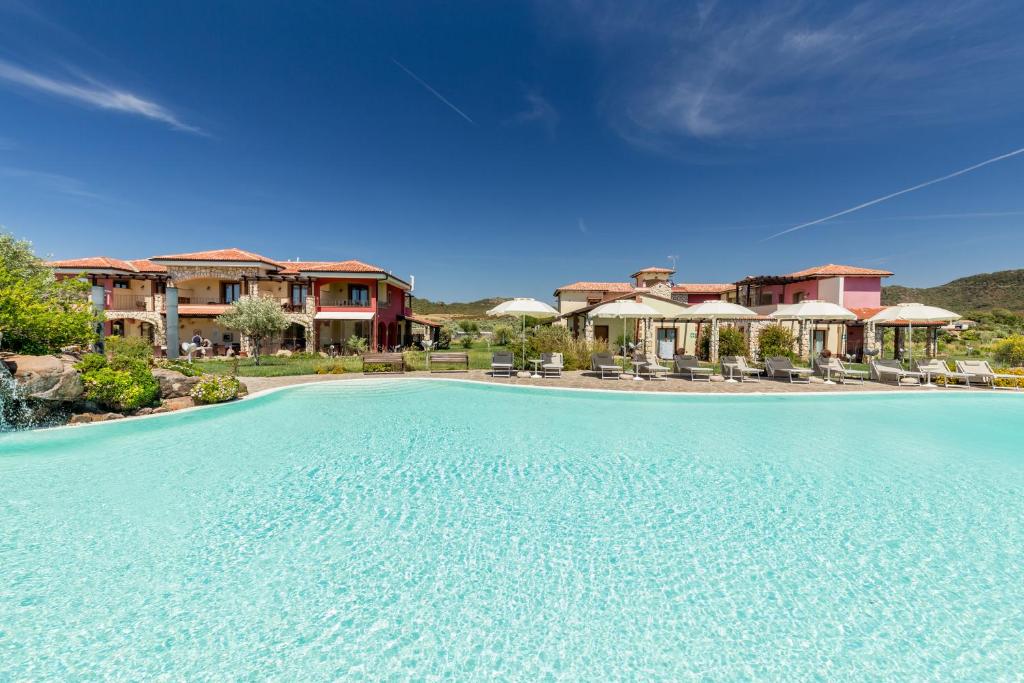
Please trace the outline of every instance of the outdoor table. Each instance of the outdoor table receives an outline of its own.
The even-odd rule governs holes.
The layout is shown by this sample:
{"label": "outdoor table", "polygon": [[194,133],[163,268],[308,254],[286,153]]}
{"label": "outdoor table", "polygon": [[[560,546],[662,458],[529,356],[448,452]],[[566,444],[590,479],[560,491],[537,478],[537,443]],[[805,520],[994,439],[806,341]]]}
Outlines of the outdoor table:
{"label": "outdoor table", "polygon": [[646,361],[635,359],[630,359],[633,366],[633,372],[634,376],[633,379],[638,381],[642,381],[642,377],[640,377],[639,372],[642,367],[647,364]]}
{"label": "outdoor table", "polygon": [[735,383],[738,381],[734,377],[734,371],[739,365],[735,363],[722,363],[723,368],[729,368],[729,376],[726,382]]}
{"label": "outdoor table", "polygon": [[542,378],[538,370],[538,366],[543,362],[542,359],[529,359],[529,361],[533,366],[533,373],[530,378]]}

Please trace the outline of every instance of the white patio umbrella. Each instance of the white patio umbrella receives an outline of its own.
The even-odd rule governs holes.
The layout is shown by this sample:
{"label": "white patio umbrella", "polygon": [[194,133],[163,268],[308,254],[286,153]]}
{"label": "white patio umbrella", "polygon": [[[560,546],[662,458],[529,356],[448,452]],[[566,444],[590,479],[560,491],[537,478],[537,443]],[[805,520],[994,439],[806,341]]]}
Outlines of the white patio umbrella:
{"label": "white patio umbrella", "polygon": [[[857,320],[857,315],[851,311],[835,303],[819,300],[805,300],[795,304],[782,305],[769,316],[778,320],[799,320],[803,324],[809,324],[818,321],[836,321]],[[808,339],[807,355],[813,371],[814,361],[810,347],[812,340]],[[830,378],[824,383],[835,384]],[[801,333],[801,348],[802,346],[803,334]]]}
{"label": "white patio umbrella", "polygon": [[958,314],[938,307],[915,303],[901,303],[887,307],[868,320],[875,322],[907,321],[910,341],[909,347],[910,353],[909,360],[912,361],[912,326],[914,322],[951,322],[962,317]]}
{"label": "white patio umbrella", "polygon": [[504,302],[487,311],[487,315],[495,317],[522,316],[522,344],[524,369],[526,361],[525,347],[526,343],[525,330],[525,320],[527,316],[538,318],[548,318],[555,317],[559,314],[554,308],[547,304],[532,298],[515,298]]}
{"label": "white patio umbrella", "polygon": [[[626,319],[661,318],[665,316],[656,309],[646,304],[630,299],[620,299],[597,306],[588,313],[589,318],[621,318],[623,322],[623,340],[625,348],[626,328]],[[634,379],[641,380],[639,376],[635,374]]]}
{"label": "white patio umbrella", "polygon": [[717,346],[718,348],[719,320],[731,320],[754,319],[759,316],[755,311],[737,304],[721,300],[713,300],[696,304],[675,315],[674,319],[691,320],[710,320],[712,325],[711,332],[712,336],[710,347],[712,355],[711,362],[716,364],[718,360]]}

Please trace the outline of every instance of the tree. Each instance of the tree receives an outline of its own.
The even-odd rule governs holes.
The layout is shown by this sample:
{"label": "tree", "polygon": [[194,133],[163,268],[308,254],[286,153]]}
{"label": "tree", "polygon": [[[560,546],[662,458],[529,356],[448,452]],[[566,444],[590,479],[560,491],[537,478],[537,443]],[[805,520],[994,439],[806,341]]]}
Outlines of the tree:
{"label": "tree", "polygon": [[52,269],[33,253],[31,242],[16,239],[10,234],[0,233],[0,331],[4,348],[18,352],[33,354],[52,354],[67,346],[91,344],[95,338],[96,324],[102,320],[102,313],[96,311],[88,297],[90,287],[87,282],[76,278],[57,280]]}
{"label": "tree", "polygon": [[763,328],[758,337],[758,353],[761,359],[779,356],[795,359],[795,354],[793,350],[796,339],[790,329],[778,324],[772,324]]}
{"label": "tree", "polygon": [[247,296],[241,298],[232,305],[229,310],[217,317],[216,322],[224,327],[236,330],[250,339],[256,361],[256,365],[260,365],[260,351],[263,340],[284,331],[290,324],[283,312],[280,303],[273,299],[255,296]]}

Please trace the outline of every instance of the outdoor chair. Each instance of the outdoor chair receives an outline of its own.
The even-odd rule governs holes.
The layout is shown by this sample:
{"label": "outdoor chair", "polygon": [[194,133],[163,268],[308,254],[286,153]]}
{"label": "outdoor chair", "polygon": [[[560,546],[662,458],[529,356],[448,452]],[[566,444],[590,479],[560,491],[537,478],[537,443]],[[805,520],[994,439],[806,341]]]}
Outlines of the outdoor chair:
{"label": "outdoor chair", "polygon": [[867,379],[868,375],[867,371],[850,368],[841,360],[834,356],[829,357],[819,357],[816,365],[821,375],[826,378],[832,378],[843,384],[861,384]]}
{"label": "outdoor chair", "polygon": [[[943,383],[945,387],[960,387],[969,388],[971,376],[970,373],[956,371],[951,371],[948,367],[945,361],[938,359],[929,359],[925,361],[918,360],[913,363],[916,371],[921,372],[930,384],[932,377],[941,377],[945,380]],[[953,383],[957,381],[963,381],[963,384]]]}
{"label": "outdoor chair", "polygon": [[600,374],[601,379],[605,379],[609,376],[614,379],[618,379],[623,369],[616,363],[611,353],[598,353],[592,355],[591,362],[591,370]]}
{"label": "outdoor chair", "polygon": [[541,356],[541,376],[545,378],[554,377],[561,377],[561,373],[564,366],[563,357],[563,353],[543,353]]}
{"label": "outdoor chair", "polygon": [[1002,388],[995,385],[995,380],[1000,379],[1014,380],[1014,387],[1019,390],[1020,386],[1019,382],[1023,376],[995,372],[987,361],[979,360],[961,360],[956,362],[957,371],[969,375],[969,381],[973,381],[980,384],[987,385],[991,388]]}
{"label": "outdoor chair", "polygon": [[[880,382],[884,382],[888,380],[894,381],[899,386],[919,386],[924,375],[919,372],[905,370],[900,361],[894,359],[890,360],[875,359],[871,361],[871,372],[872,378]],[[914,381],[907,383],[903,382],[904,379],[909,379]]]}
{"label": "outdoor chair", "polygon": [[673,359],[674,367],[677,374],[681,374],[688,377],[691,381],[705,381],[709,382],[714,370],[710,368],[702,366],[696,356],[675,354]]}
{"label": "outdoor chair", "polygon": [[639,365],[639,374],[646,377],[650,380],[658,379],[663,380],[668,379],[664,376],[669,372],[670,368],[661,365],[655,355],[649,355],[638,361]]}
{"label": "outdoor chair", "polygon": [[791,383],[809,383],[812,370],[808,368],[802,368],[794,366],[790,358],[783,356],[769,357],[765,362],[768,376],[772,378],[785,378]]}
{"label": "outdoor chair", "polygon": [[492,355],[491,372],[492,376],[496,377],[500,376],[509,377],[513,374],[514,362],[513,352],[501,351],[503,352],[497,352]]}
{"label": "outdoor chair", "polygon": [[[742,382],[759,382],[762,370],[748,365],[745,357],[741,356],[723,356],[721,360],[723,368],[723,375],[728,374],[731,380],[734,374],[739,373],[738,379]],[[728,373],[725,372],[728,368]]]}

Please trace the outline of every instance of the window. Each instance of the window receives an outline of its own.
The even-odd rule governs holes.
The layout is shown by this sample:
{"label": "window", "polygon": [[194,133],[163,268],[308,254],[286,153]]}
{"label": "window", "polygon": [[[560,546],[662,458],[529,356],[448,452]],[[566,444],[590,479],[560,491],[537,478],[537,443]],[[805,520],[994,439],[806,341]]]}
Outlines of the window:
{"label": "window", "polygon": [[590,306],[595,305],[601,302],[601,298],[599,297],[588,297],[587,300],[587,306]]}
{"label": "window", "polygon": [[111,336],[116,336],[125,337],[125,325],[124,320],[115,320],[111,322]]}
{"label": "window", "polygon": [[767,305],[771,305],[773,302],[773,295],[770,291],[766,293],[761,293],[759,296],[758,305],[762,306]]}
{"label": "window", "polygon": [[807,293],[800,291],[802,292],[794,292],[792,299],[793,303],[799,303],[805,299]]}
{"label": "window", "polygon": [[378,282],[378,306],[383,307],[387,307],[390,303],[390,299],[389,288],[386,282]]}
{"label": "window", "polygon": [[239,300],[241,288],[239,283],[222,283],[221,285],[222,303],[227,304],[233,303]]}
{"label": "window", "polygon": [[370,302],[369,297],[369,288],[365,285],[349,285],[349,298],[353,303],[353,305],[363,305],[368,306]]}
{"label": "window", "polygon": [[130,283],[126,280],[115,280],[113,283],[113,289],[130,289]]}
{"label": "window", "polygon": [[291,303],[296,306],[301,306],[305,305],[308,293],[308,286],[304,284],[291,284]]}

